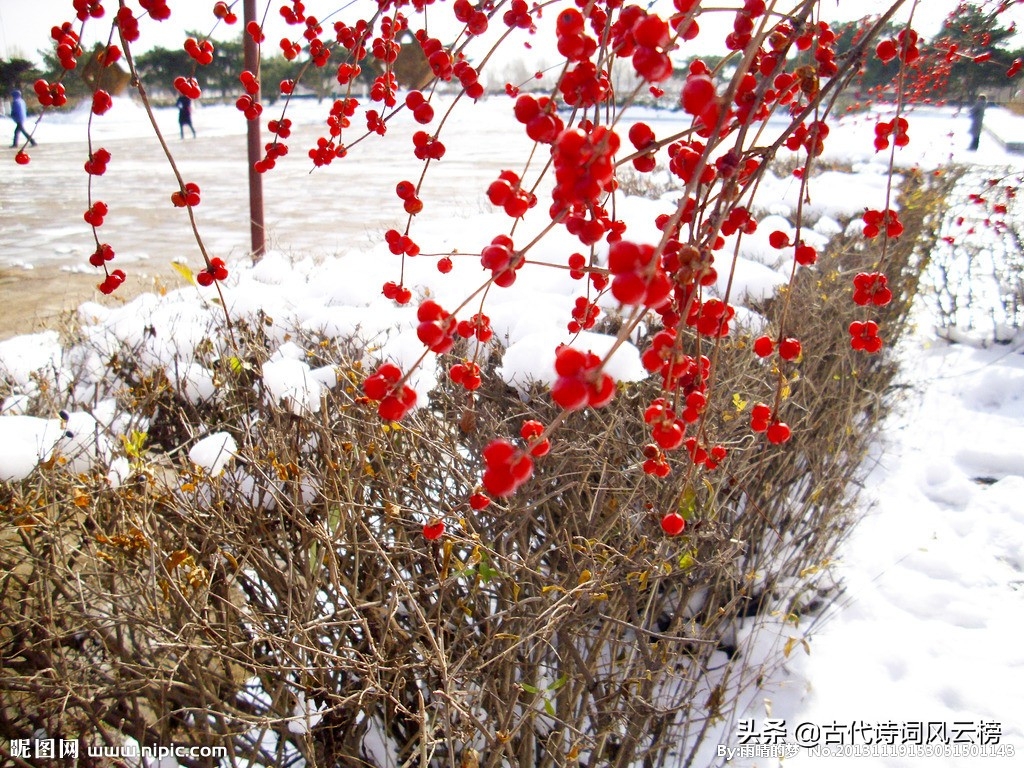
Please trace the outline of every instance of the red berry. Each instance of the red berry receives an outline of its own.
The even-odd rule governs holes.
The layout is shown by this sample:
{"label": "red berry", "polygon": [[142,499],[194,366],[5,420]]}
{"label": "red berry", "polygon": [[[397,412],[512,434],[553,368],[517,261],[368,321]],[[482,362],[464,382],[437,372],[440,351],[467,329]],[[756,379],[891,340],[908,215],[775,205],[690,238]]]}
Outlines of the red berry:
{"label": "red berry", "polygon": [[798,359],[801,354],[801,344],[796,338],[786,338],[779,343],[779,353],[783,360],[792,361]]}
{"label": "red berry", "polygon": [[770,443],[778,445],[787,442],[791,437],[791,429],[786,423],[776,421],[769,426],[767,430],[767,438]]}
{"label": "red berry", "polygon": [[438,540],[444,533],[445,527],[443,520],[437,519],[424,525],[422,530],[424,538],[430,541]]}
{"label": "red berry", "polygon": [[753,344],[753,350],[756,355],[761,358],[765,358],[771,355],[774,350],[774,344],[771,338],[765,335],[756,339]]}
{"label": "red berry", "polygon": [[491,502],[490,498],[484,494],[477,492],[470,496],[469,501],[470,508],[476,511],[481,511],[489,506]]}
{"label": "red berry", "polygon": [[681,515],[676,512],[671,512],[666,514],[662,517],[660,522],[662,530],[669,536],[676,536],[683,532],[686,525],[686,521]]}
{"label": "red berry", "polygon": [[714,102],[717,96],[714,84],[710,77],[704,74],[688,76],[682,91],[681,99],[684,110],[691,115],[700,116],[707,112]]}

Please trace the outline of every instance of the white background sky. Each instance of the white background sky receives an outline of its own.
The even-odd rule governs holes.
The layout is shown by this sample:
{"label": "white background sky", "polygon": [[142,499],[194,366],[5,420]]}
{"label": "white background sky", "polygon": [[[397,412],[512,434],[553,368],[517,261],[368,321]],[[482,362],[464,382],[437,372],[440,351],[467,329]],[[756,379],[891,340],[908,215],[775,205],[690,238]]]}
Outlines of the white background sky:
{"label": "white background sky", "polygon": [[[72,0],[0,0],[0,56],[7,58],[15,55],[36,60],[36,52],[48,44],[50,27],[73,17]],[[171,18],[162,24],[143,19],[143,43],[148,47],[155,44],[170,48],[180,46],[187,26],[209,31],[215,21],[212,14],[213,0],[170,0]],[[888,3],[881,0],[822,0],[821,11],[824,18],[832,20],[853,19],[886,7]],[[956,6],[955,0],[921,0],[915,14],[915,29],[929,37],[938,30],[945,15]],[[731,14],[707,13],[699,20],[703,31],[696,42],[702,43],[703,53],[720,47],[720,41],[730,26]],[[296,36],[295,27],[289,28],[282,21],[278,10],[283,0],[270,0],[268,39],[273,44],[290,31],[292,38]],[[347,3],[340,0],[306,0],[307,11],[321,18]],[[92,24],[92,33],[87,32],[87,42],[94,41],[109,31],[109,17],[117,5],[116,0],[107,0],[108,16]],[[338,17],[351,21],[362,16],[369,17],[368,9],[373,5],[366,0],[351,0],[350,7]],[[1018,5],[1005,13],[1007,21],[1015,21],[1024,30],[1024,7]],[[218,31],[239,34],[242,24],[231,27],[220,26]],[[514,56],[527,53],[516,44]],[[904,19],[911,2],[907,2],[900,16]],[[234,4],[240,19],[242,2]],[[655,4],[670,7],[667,0],[658,0]],[[261,9],[268,5],[264,0],[256,4]],[[719,7],[730,3],[707,3]],[[445,8],[444,16],[451,13]]]}

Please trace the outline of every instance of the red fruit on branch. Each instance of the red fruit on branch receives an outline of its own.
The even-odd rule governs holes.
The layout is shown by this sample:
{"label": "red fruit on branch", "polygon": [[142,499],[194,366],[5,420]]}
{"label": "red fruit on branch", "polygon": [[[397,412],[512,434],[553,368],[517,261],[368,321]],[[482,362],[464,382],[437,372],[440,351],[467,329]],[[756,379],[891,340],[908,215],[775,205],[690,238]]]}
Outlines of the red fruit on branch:
{"label": "red fruit on branch", "polygon": [[97,115],[103,115],[112,108],[113,104],[111,96],[105,91],[101,89],[94,92],[92,102],[92,112]]}
{"label": "red fruit on branch", "polygon": [[857,351],[864,351],[870,354],[876,353],[882,349],[884,343],[882,338],[878,336],[879,327],[875,321],[855,321],[850,323],[849,327],[849,331],[851,338],[851,348]]}
{"label": "red fruit on branch", "polygon": [[562,345],[556,350],[555,369],[558,377],[551,387],[551,398],[560,406],[568,410],[578,410],[588,406],[599,408],[608,404],[615,395],[615,383],[610,375],[602,371],[602,363],[600,358],[591,352],[583,352],[567,345]]}
{"label": "red fruit on branch", "polygon": [[776,421],[767,427],[766,435],[768,442],[775,445],[779,445],[789,441],[792,435],[790,427],[785,422]]}
{"label": "red fruit on branch", "polygon": [[416,404],[416,393],[410,386],[400,383],[403,377],[401,369],[393,363],[382,363],[376,371],[363,382],[362,388],[365,395],[371,400],[378,401],[378,413],[381,418],[390,421],[398,421]]}
{"label": "red fruit on branch", "polygon": [[124,281],[126,276],[122,270],[116,269],[109,273],[103,281],[97,287],[103,294],[108,295],[114,292]]}
{"label": "red fruit on branch", "polygon": [[860,273],[855,276],[853,298],[854,303],[863,306],[869,304],[873,304],[877,306],[883,306],[891,302],[893,292],[888,288],[886,275],[877,273]]}
{"label": "red fruit on branch", "polygon": [[662,516],[660,523],[662,529],[665,534],[671,537],[677,536],[683,532],[686,526],[686,521],[678,512],[671,512]]}
{"label": "red fruit on branch", "polygon": [[499,498],[511,495],[533,475],[533,460],[504,439],[494,439],[486,446],[482,453],[485,466],[482,481],[488,493]]}
{"label": "red fruit on branch", "polygon": [[443,520],[439,519],[435,519],[423,525],[422,532],[425,539],[432,541],[439,539],[445,533],[445,524]]}
{"label": "red fruit on branch", "polygon": [[779,355],[783,360],[792,361],[796,360],[801,357],[802,349],[800,342],[794,338],[786,338],[779,343]]}

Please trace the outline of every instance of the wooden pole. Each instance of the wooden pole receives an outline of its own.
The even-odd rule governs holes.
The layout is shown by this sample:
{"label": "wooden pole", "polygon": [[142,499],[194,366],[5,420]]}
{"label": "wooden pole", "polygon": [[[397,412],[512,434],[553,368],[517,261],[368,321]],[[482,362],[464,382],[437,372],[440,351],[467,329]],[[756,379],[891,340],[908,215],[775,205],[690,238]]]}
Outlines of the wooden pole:
{"label": "wooden pole", "polygon": [[[251,243],[251,257],[254,263],[261,259],[265,251],[264,206],[262,180],[262,175],[255,170],[255,163],[262,158],[262,148],[260,122],[259,118],[247,122],[247,145]],[[259,52],[257,44],[247,30],[243,29],[244,68],[259,76]],[[243,15],[245,27],[256,20],[256,0],[243,0]],[[258,91],[254,98],[259,101],[261,95]]]}

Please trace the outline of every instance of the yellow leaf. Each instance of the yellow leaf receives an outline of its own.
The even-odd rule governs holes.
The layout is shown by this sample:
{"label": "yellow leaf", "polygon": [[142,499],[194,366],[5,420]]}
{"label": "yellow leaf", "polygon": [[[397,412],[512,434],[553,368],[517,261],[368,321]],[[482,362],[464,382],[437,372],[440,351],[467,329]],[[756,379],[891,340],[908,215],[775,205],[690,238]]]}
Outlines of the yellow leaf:
{"label": "yellow leaf", "polygon": [[547,593],[555,591],[563,593],[567,591],[562,587],[557,585],[547,585],[542,588],[542,594],[547,594]]}
{"label": "yellow leaf", "polygon": [[73,488],[73,501],[76,507],[83,508],[89,506],[90,498],[88,494],[77,488]]}
{"label": "yellow leaf", "polygon": [[749,401],[742,398],[739,393],[734,393],[732,397],[732,401],[735,408],[737,412],[742,412],[745,408]]}
{"label": "yellow leaf", "polygon": [[192,284],[194,281],[194,274],[187,264],[179,262],[172,262],[171,266],[187,283]]}
{"label": "yellow leaf", "polygon": [[168,571],[172,571],[190,557],[186,550],[176,550],[167,557],[165,561],[165,566]]}
{"label": "yellow leaf", "polygon": [[784,646],[784,655],[787,659],[789,657],[793,649],[799,641],[796,637],[789,637],[786,642]]}
{"label": "yellow leaf", "polygon": [[787,384],[782,387],[781,392],[781,399],[785,400],[789,398],[791,394],[791,387]]}
{"label": "yellow leaf", "polygon": [[592,574],[589,569],[584,569],[581,573],[579,577],[578,584],[581,585],[591,580]]}

